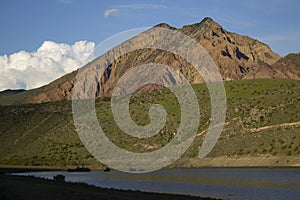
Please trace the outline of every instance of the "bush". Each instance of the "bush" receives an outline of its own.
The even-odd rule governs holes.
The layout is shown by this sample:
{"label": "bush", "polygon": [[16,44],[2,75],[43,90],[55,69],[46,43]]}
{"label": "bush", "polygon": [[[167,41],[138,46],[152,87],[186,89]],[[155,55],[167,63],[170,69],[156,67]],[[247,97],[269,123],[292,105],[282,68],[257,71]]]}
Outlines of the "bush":
{"label": "bush", "polygon": [[53,180],[57,181],[58,182],[65,182],[65,176],[60,174],[53,176]]}

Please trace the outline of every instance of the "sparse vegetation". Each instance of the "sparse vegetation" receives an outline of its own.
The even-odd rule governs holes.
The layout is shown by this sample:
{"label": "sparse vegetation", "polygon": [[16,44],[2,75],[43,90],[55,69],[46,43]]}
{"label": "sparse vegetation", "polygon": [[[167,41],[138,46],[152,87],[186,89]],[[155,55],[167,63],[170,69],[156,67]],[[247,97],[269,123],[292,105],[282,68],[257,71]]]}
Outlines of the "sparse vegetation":
{"label": "sparse vegetation", "polygon": [[[225,82],[228,106],[226,121],[226,125],[214,149],[208,156],[212,157],[225,156],[242,156],[246,155],[253,156],[267,155],[274,156],[300,156],[299,146],[300,142],[300,127],[299,120],[300,100],[299,96],[300,88],[300,81],[281,79],[262,79],[258,80],[244,80]],[[102,165],[95,160],[84,147],[76,133],[73,123],[71,101],[62,101],[49,103],[0,106],[0,146],[0,164],[57,166]],[[110,106],[110,98],[96,99],[97,115],[100,123],[108,138],[118,146],[127,150],[135,152],[147,152],[157,150],[171,141],[180,123],[180,107],[174,95],[167,89],[161,89],[146,93],[133,94],[130,105],[130,113],[133,120],[140,125],[150,124],[149,109],[153,104],[159,104],[165,107],[168,114],[165,127],[156,135],[150,138],[140,139],[130,136],[122,132],[114,122]],[[192,86],[198,98],[201,115],[198,132],[204,134],[197,136],[187,152],[183,155],[182,160],[196,157],[207,128],[209,124],[210,114],[210,100],[208,91],[204,84]]]}

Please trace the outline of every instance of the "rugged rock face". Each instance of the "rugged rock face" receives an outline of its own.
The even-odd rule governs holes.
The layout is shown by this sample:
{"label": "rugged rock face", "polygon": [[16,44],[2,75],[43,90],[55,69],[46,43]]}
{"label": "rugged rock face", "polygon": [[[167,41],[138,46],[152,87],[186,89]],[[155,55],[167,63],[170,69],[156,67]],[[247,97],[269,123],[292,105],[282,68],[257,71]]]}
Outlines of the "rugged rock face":
{"label": "rugged rock face", "polygon": [[[224,80],[234,80],[246,78],[269,78],[274,76],[272,70],[261,68],[261,64],[264,63],[271,65],[281,58],[280,56],[273,52],[267,45],[260,42],[247,36],[243,36],[233,33],[227,31],[217,23],[210,18],[206,18],[199,23],[185,26],[179,30],[198,41],[209,53],[219,68]],[[247,74],[256,74],[250,76]]]}
{"label": "rugged rock face", "polygon": [[[210,18],[205,18],[199,23],[184,26],[178,29],[172,27],[165,23],[159,24],[155,27],[165,28],[179,31],[189,36],[201,44],[210,55],[219,69],[224,80],[252,79],[263,78],[283,78],[300,79],[299,64],[300,63],[299,54],[293,54],[286,57],[282,58],[271,50],[266,44],[252,38],[227,31],[217,23]],[[103,76],[99,80],[94,77],[89,77],[94,80],[96,89],[95,96],[110,96],[112,91],[113,86],[125,72],[129,69],[142,64],[153,63],[161,63],[173,67],[176,71],[180,71],[191,83],[198,83],[203,82],[202,78],[191,65],[179,56],[161,50],[151,49],[144,49],[131,52],[116,59],[111,63],[107,63],[108,67]],[[23,102],[30,103],[36,103],[53,101],[57,101],[65,99],[71,99],[71,92],[74,84],[75,78],[77,72],[75,71],[60,78],[48,85],[35,90],[34,95],[27,95]],[[104,63],[100,59],[96,59],[87,65],[96,66]],[[156,89],[158,85],[148,85],[141,89],[141,91]],[[85,84],[83,87],[87,87]]]}

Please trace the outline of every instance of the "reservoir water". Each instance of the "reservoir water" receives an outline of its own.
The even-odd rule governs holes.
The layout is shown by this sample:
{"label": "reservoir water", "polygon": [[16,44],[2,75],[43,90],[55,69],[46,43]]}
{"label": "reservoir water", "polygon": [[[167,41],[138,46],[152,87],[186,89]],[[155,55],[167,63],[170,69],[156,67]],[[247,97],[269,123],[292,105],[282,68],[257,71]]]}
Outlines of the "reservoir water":
{"label": "reservoir water", "polygon": [[60,171],[24,173],[20,173],[17,175],[30,175],[39,177],[52,179],[56,174],[62,174],[66,177],[66,181],[75,182],[82,182],[100,187],[136,190],[154,192],[184,194],[206,197],[210,197],[226,199],[260,199],[267,200],[265,199],[300,200],[300,168],[175,168],[173,169],[165,169],[154,172],[142,174],[135,174],[125,173],[113,170],[109,172],[96,171],[88,172],[68,172]]}

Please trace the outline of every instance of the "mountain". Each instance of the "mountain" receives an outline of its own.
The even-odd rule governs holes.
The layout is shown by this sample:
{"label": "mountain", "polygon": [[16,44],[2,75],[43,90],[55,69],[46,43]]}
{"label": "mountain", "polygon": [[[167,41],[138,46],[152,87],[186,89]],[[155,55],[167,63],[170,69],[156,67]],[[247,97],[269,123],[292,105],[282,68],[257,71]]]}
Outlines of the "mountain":
{"label": "mountain", "polygon": [[[269,46],[255,39],[227,31],[221,26],[210,18],[207,17],[199,23],[190,25],[186,25],[181,28],[176,28],[164,23],[154,26],[179,31],[189,36],[201,44],[205,48],[212,58],[219,69],[224,80],[256,79],[261,78],[286,78],[299,79],[299,67],[292,67],[290,68],[284,67],[284,62],[290,58],[282,58],[271,50]],[[99,86],[94,96],[110,96],[112,87],[126,71],[134,66],[151,62],[164,64],[172,67],[181,72],[191,83],[196,84],[204,81],[190,65],[190,64],[180,57],[160,50],[146,49],[131,52],[118,58],[110,64],[105,73],[104,77],[99,78],[99,80],[95,80],[95,84],[99,82]],[[47,85],[37,89],[24,92],[22,95],[16,95],[12,98],[8,97],[4,98],[0,98],[0,103],[4,104],[21,103],[36,103],[58,101],[66,99],[67,100],[71,99],[71,94],[77,70],[60,78]],[[97,58],[86,66],[96,66],[101,61]],[[167,74],[164,78],[167,79],[173,75]],[[142,90],[152,90],[154,86]],[[294,62],[300,63],[296,59]]]}
{"label": "mountain", "polygon": [[[167,118],[165,127],[153,137],[140,139],[124,133],[116,123],[111,108],[110,96],[112,87],[126,71],[136,66],[146,63],[161,63],[172,67],[183,74],[191,83],[197,97],[201,116],[197,134],[193,143],[181,158],[172,164],[175,166],[300,166],[300,149],[299,145],[300,137],[300,100],[299,96],[300,86],[300,53],[292,54],[282,57],[273,52],[267,45],[252,38],[227,31],[217,23],[210,18],[206,18],[199,23],[176,28],[164,23],[156,25],[159,27],[179,31],[191,37],[202,45],[214,60],[222,75],[227,97],[227,109],[224,127],[215,147],[205,159],[198,159],[199,148],[206,134],[211,120],[211,97],[202,78],[190,64],[181,57],[162,50],[148,49],[133,51],[116,59],[111,63],[103,62],[103,57],[97,58],[83,67],[88,71],[90,66],[98,66],[105,63],[108,67],[103,76],[98,78],[92,72],[89,80],[95,81],[96,89],[94,96],[99,97],[95,101],[96,112],[100,125],[108,138],[119,147],[134,152],[148,152],[156,150],[166,145],[173,139],[181,121],[180,106],[175,96],[170,90],[153,85],[148,85],[140,89],[130,100],[130,114],[134,122],[142,126],[150,123],[149,110],[152,104],[161,104],[166,110]],[[71,95],[77,71],[74,71],[40,88],[21,92],[7,91],[0,94],[0,164],[11,165],[36,165],[62,167],[87,165],[93,167],[104,167],[84,147],[75,129],[73,117]],[[168,82],[172,81],[177,82],[179,78],[164,71],[163,80]],[[84,81],[82,85],[86,91],[90,89]],[[111,155],[111,151],[102,153]]]}

